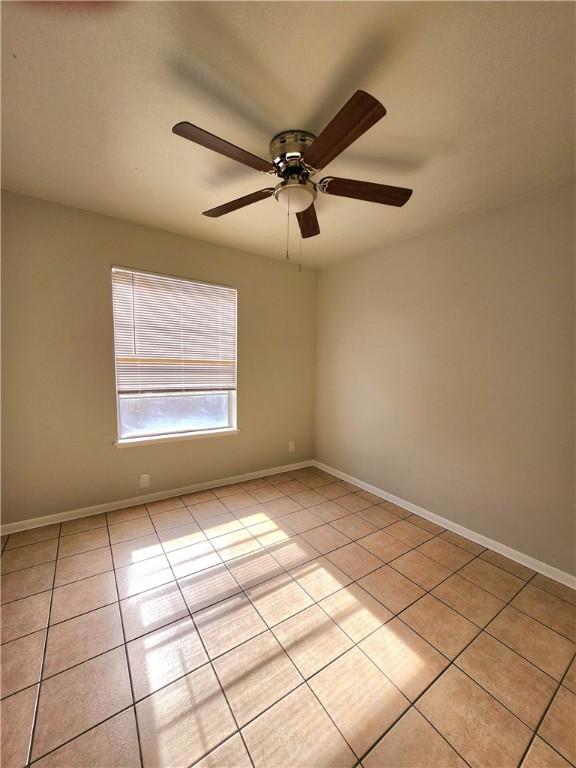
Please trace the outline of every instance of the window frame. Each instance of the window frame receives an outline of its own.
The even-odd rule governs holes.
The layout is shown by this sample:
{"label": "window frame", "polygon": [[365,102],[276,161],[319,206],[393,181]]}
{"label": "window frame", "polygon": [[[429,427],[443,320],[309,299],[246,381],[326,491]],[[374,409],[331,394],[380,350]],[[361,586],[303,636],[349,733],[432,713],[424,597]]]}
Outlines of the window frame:
{"label": "window frame", "polygon": [[[110,274],[112,293],[112,322],[116,419],[116,439],[113,443],[114,447],[119,448],[140,445],[146,445],[195,439],[201,439],[239,434],[237,405],[238,383],[238,314],[239,292],[236,286],[199,280],[188,277],[117,264],[112,264],[110,268]],[[228,416],[229,426],[222,428],[207,429],[187,431],[178,431],[160,434],[129,437],[121,437],[121,431],[118,383],[116,365],[116,346],[113,289],[113,270],[120,270],[161,277],[219,288],[224,288],[235,291],[236,297],[236,305],[234,333],[236,356],[235,362],[236,372],[236,390],[221,390],[228,393]],[[177,395],[179,391],[172,391],[166,394]]]}

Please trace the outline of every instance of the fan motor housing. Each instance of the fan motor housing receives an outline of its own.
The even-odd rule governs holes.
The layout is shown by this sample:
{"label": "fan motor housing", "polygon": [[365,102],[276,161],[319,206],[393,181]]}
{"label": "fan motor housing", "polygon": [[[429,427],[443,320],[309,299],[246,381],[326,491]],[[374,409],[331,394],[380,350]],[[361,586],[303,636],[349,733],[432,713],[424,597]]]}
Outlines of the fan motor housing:
{"label": "fan motor housing", "polygon": [[307,178],[309,172],[302,161],[302,158],[305,152],[311,145],[317,136],[307,131],[294,129],[281,132],[274,136],[270,143],[270,151],[273,163],[279,175],[287,178],[304,174]]}

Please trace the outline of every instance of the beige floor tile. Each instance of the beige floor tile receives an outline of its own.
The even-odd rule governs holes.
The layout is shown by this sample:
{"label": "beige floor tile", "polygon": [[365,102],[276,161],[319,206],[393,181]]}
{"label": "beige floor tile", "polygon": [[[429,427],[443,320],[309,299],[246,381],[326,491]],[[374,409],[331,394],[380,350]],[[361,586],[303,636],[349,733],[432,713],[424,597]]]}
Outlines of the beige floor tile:
{"label": "beige floor tile", "polygon": [[196,521],[192,521],[183,526],[181,526],[164,531],[160,531],[157,535],[162,545],[164,552],[168,553],[205,540],[206,536]]}
{"label": "beige floor tile", "polygon": [[552,698],[558,684],[554,680],[529,662],[486,633],[481,633],[455,661],[456,665],[465,672],[532,729],[536,728],[545,709]]}
{"label": "beige floor tile", "polygon": [[199,491],[183,495],[180,497],[184,504],[188,507],[192,507],[200,503],[207,501],[215,500],[216,498],[212,491],[208,490]]}
{"label": "beige floor tile", "polygon": [[382,735],[410,704],[375,664],[358,648],[353,648],[309,680],[310,686],[346,740],[358,757],[365,753]]}
{"label": "beige floor tile", "polygon": [[115,603],[51,626],[48,633],[45,663],[43,671],[43,678],[49,677],[62,671],[121,645],[124,641],[119,605]]}
{"label": "beige floor tile", "polygon": [[273,628],[273,632],[305,679],[309,677],[349,648],[353,643],[320,607],[314,605],[299,613]]}
{"label": "beige floor tile", "polygon": [[328,499],[335,499],[349,494],[349,490],[343,485],[339,482],[332,482],[323,486],[319,492]]}
{"label": "beige floor tile", "polygon": [[261,503],[268,502],[280,499],[284,496],[283,492],[275,487],[265,487],[267,488],[255,489],[251,492],[251,496],[257,501]]}
{"label": "beige floor tile", "polygon": [[452,660],[480,631],[478,627],[429,594],[423,597],[404,611],[400,616],[403,621],[446,656]]}
{"label": "beige floor tile", "polygon": [[406,697],[413,701],[448,665],[448,661],[438,651],[396,617],[359,643],[360,647],[402,692]]}
{"label": "beige floor tile", "polygon": [[455,571],[473,559],[474,555],[454,545],[440,537],[437,537],[426,542],[418,547],[418,551],[445,567]]}
{"label": "beige floor tile", "polygon": [[271,627],[292,616],[301,610],[311,605],[313,601],[309,596],[288,573],[284,573],[269,580],[247,589],[247,594],[259,613],[267,624]]}
{"label": "beige floor tile", "polygon": [[529,580],[535,573],[533,570],[506,557],[490,550],[485,550],[480,556],[480,558],[500,568],[525,581]]}
{"label": "beige floor tile", "polygon": [[218,553],[222,560],[226,562],[241,556],[260,549],[261,546],[258,540],[246,529],[242,529],[219,536],[211,541],[214,548]]}
{"label": "beige floor tile", "polygon": [[417,709],[429,720],[468,763],[473,768],[500,768],[517,765],[530,740],[531,731],[513,715],[460,670],[452,666],[433,685],[416,704]]}
{"label": "beige floor tile", "polygon": [[406,520],[401,520],[386,527],[386,533],[413,547],[415,547],[433,538],[435,535],[418,526],[412,524]]}
{"label": "beige floor tile", "polygon": [[531,585],[551,594],[569,603],[574,606],[576,605],[576,590],[558,582],[541,574],[537,574],[532,581]]}
{"label": "beige floor tile", "polygon": [[316,549],[309,544],[300,536],[296,536],[287,541],[272,545],[266,549],[282,567],[287,570],[291,569],[317,558],[319,554]]}
{"label": "beige floor tile", "polygon": [[373,502],[358,496],[355,492],[347,495],[336,498],[336,503],[341,506],[349,512],[354,513],[359,512],[373,506]]}
{"label": "beige floor tile", "polygon": [[328,500],[324,500],[320,503],[309,506],[308,510],[325,523],[330,523],[345,517],[349,517],[350,513],[333,501]]}
{"label": "beige floor tile", "polygon": [[158,629],[174,621],[188,616],[188,610],[177,584],[173,582],[138,594],[121,601],[120,607],[127,642],[154,630]]}
{"label": "beige floor tile", "polygon": [[116,602],[118,598],[113,572],[107,572],[57,588],[53,591],[50,625],[63,621],[104,606]]}
{"label": "beige floor tile", "polygon": [[320,557],[295,568],[290,571],[291,574],[298,583],[315,601],[319,601],[341,588],[351,583],[351,578],[342,571],[325,557]]}
{"label": "beige floor tile", "polygon": [[384,562],[388,562],[402,555],[410,550],[410,546],[388,534],[384,530],[380,530],[359,539],[357,543],[372,553]]}
{"label": "beige floor tile", "polygon": [[195,621],[203,641],[211,658],[218,656],[267,629],[266,625],[246,596],[241,593],[202,610],[194,615]]}
{"label": "beige floor tile", "polygon": [[115,716],[85,733],[51,753],[34,764],[35,768],[111,768],[140,768],[140,758],[134,710],[131,708]]}
{"label": "beige floor tile", "polygon": [[296,501],[303,507],[307,508],[321,504],[325,501],[325,497],[316,491],[311,489],[309,489],[292,495],[292,498]]}
{"label": "beige floor tile", "polygon": [[2,573],[7,574],[11,572],[29,568],[38,565],[55,560],[58,546],[58,539],[52,539],[25,546],[20,546],[13,549],[6,549],[2,555],[1,561]]}
{"label": "beige floor tile", "polygon": [[405,518],[410,516],[410,512],[404,508],[392,502],[388,501],[382,501],[380,504],[381,507],[392,512],[400,518]]}
{"label": "beige floor tile", "polygon": [[102,548],[91,550],[87,552],[59,559],[56,564],[55,586],[60,586],[109,571],[113,570],[113,564],[111,550],[112,549],[108,546]]}
{"label": "beige floor tile", "polygon": [[511,604],[549,627],[559,633],[572,640],[576,640],[576,607],[560,599],[529,584],[515,597]]}
{"label": "beige floor tile", "polygon": [[508,605],[486,628],[486,631],[517,652],[557,680],[560,680],[576,650],[576,646],[570,641],[524,613]]}
{"label": "beige floor tile", "polygon": [[149,514],[154,515],[173,510],[185,506],[180,497],[176,496],[167,499],[163,499],[151,502],[145,505]]}
{"label": "beige floor tile", "polygon": [[48,591],[4,605],[0,608],[0,637],[2,643],[9,642],[32,632],[45,628],[48,623],[50,604],[50,592]]}
{"label": "beige floor tile", "polygon": [[358,514],[353,514],[330,521],[334,528],[355,541],[379,530],[370,523],[364,520]]}
{"label": "beige floor tile", "polygon": [[108,546],[109,544],[108,528],[97,528],[95,529],[86,531],[61,537],[58,552],[58,557],[61,558]]}
{"label": "beige floor tile", "polygon": [[242,588],[247,589],[283,573],[283,569],[267,551],[259,550],[228,562],[227,567]]}
{"label": "beige floor tile", "polygon": [[283,523],[283,518],[276,518],[250,526],[247,530],[254,536],[263,548],[269,548],[277,544],[282,543],[287,541],[295,536],[294,532]]}
{"label": "beige floor tile", "polygon": [[21,531],[10,535],[6,544],[6,551],[16,547],[20,547],[30,545],[52,539],[58,539],[60,528],[60,523],[48,525]]}
{"label": "beige floor tile", "polygon": [[356,584],[352,584],[323,599],[320,604],[325,611],[352,640],[357,643],[369,634],[377,629],[390,619],[394,615],[377,600]]}
{"label": "beige floor tile", "polygon": [[485,627],[505,605],[503,601],[472,583],[455,574],[431,591],[433,595],[476,624]]}
{"label": "beige floor tile", "polygon": [[134,539],[138,539],[155,533],[154,527],[148,517],[142,517],[109,526],[109,531],[110,541],[112,545],[128,541]]}
{"label": "beige floor tile", "polygon": [[353,542],[331,552],[326,556],[330,561],[355,581],[382,566],[383,562],[373,554],[357,544]]}
{"label": "beige floor tile", "polygon": [[27,762],[28,751],[33,722],[35,705],[38,686],[33,686],[3,700],[0,706],[0,714],[2,725],[0,736],[0,763],[7,768],[24,768]]}
{"label": "beige floor tile", "polygon": [[174,577],[166,556],[161,555],[116,570],[116,575],[119,597],[123,599],[155,587],[174,581]]}
{"label": "beige floor tile", "polygon": [[563,685],[564,685],[570,690],[574,693],[576,693],[576,657],[570,666],[568,671],[563,681]]}
{"label": "beige floor tile", "polygon": [[243,529],[244,527],[241,521],[236,518],[232,513],[226,513],[201,522],[201,527],[205,535],[209,539],[213,539],[226,534]]}
{"label": "beige floor tile", "polygon": [[151,514],[151,521],[156,532],[166,531],[171,529],[180,527],[194,521],[192,511],[185,507],[179,507],[174,509],[162,512]]}
{"label": "beige floor tile", "polygon": [[2,664],[0,668],[0,691],[3,698],[15,693],[27,687],[39,682],[41,669],[46,630],[41,630],[5,644],[1,648]]}
{"label": "beige floor tile", "polygon": [[350,542],[349,538],[331,526],[326,524],[302,533],[302,538],[312,544],[321,554],[325,554],[345,545]]}
{"label": "beige floor tile", "polygon": [[105,512],[100,514],[94,515],[64,522],[61,525],[61,534],[64,535],[74,534],[106,526],[106,516]]}
{"label": "beige floor tile", "polygon": [[397,522],[401,519],[398,515],[385,508],[380,504],[377,505],[364,510],[357,513],[360,518],[373,525],[378,529],[384,528]]}
{"label": "beige floor tile", "polygon": [[427,557],[416,550],[412,550],[390,562],[390,566],[426,590],[430,590],[448,577],[452,571]]}
{"label": "beige floor tile", "polygon": [[168,553],[167,557],[177,579],[180,579],[191,574],[201,571],[213,566],[221,564],[221,558],[209,541],[205,540],[191,545],[187,547],[181,548]]}
{"label": "beige floor tile", "polygon": [[[34,760],[132,704],[128,671],[124,647],[111,651],[43,681],[40,693],[33,750]],[[75,704],[69,707],[70,701]]]}
{"label": "beige floor tile", "polygon": [[106,515],[107,521],[110,525],[141,517],[147,517],[148,513],[145,505],[142,504],[105,513]]}
{"label": "beige floor tile", "polygon": [[293,533],[298,534],[320,526],[325,522],[308,510],[303,509],[292,513],[283,518],[282,519],[283,524],[287,526]]}
{"label": "beige floor tile", "polygon": [[388,566],[383,566],[360,580],[359,585],[367,591],[395,614],[400,612],[424,594],[422,589]]}
{"label": "beige floor tile", "polygon": [[474,555],[478,555],[484,551],[486,548],[467,538],[447,530],[441,534],[441,538],[442,538]]}
{"label": "beige floor tile", "polygon": [[300,684],[303,678],[271,632],[265,632],[215,660],[214,665],[216,671],[240,728],[258,715]]}
{"label": "beige floor tile", "polygon": [[240,735],[236,733],[224,743],[211,752],[204,758],[194,765],[194,768],[252,768],[252,764],[244,743]]}
{"label": "beige floor tile", "polygon": [[405,518],[409,523],[416,525],[431,533],[436,534],[442,533],[445,529],[441,526],[418,515],[414,514],[410,514],[409,516]]}
{"label": "beige floor tile", "polygon": [[211,489],[214,494],[220,499],[229,496],[242,492],[242,488],[240,483],[232,483],[225,485],[219,486]]}
{"label": "beige floor tile", "polygon": [[266,476],[267,483],[273,486],[285,482],[290,482],[291,478],[290,474],[285,472],[281,472],[272,475]]}
{"label": "beige floor tile", "polygon": [[[119,568],[154,557],[162,555],[164,551],[156,533],[139,538],[128,540],[112,545],[112,552],[115,568]],[[133,521],[129,521],[129,524]]]}
{"label": "beige floor tile", "polygon": [[362,761],[364,768],[466,768],[466,764],[439,733],[434,729],[416,709],[411,708]]}
{"label": "beige floor tile", "polygon": [[189,616],[142,636],[128,643],[127,650],[133,685],[135,700],[139,700],[168,684],[203,665],[208,659],[192,619]]}
{"label": "beige floor tile", "polygon": [[261,504],[257,504],[234,512],[234,516],[244,527],[249,528],[252,526],[263,523],[269,523],[274,519],[270,514],[269,515]]}
{"label": "beige floor tile", "polygon": [[560,755],[541,739],[536,736],[520,768],[570,768],[570,764]]}
{"label": "beige floor tile", "polygon": [[243,734],[256,768],[271,768],[271,766],[290,766],[290,768],[351,768],[356,762],[355,756],[314,695],[307,686],[301,686],[276,704],[243,729]]}
{"label": "beige floor tile", "polygon": [[237,729],[215,674],[210,665],[206,665],[164,688],[137,704],[136,708],[144,767],[171,768],[178,766],[188,766],[213,749]]}
{"label": "beige floor tile", "polygon": [[518,591],[525,585],[524,581],[480,558],[477,558],[464,566],[459,572],[459,575],[464,578],[489,592],[502,600],[507,601],[511,600]]}
{"label": "beige floor tile", "polygon": [[36,594],[52,588],[54,575],[55,565],[54,561],[23,570],[3,575],[1,583],[1,598],[2,604],[6,603]]}
{"label": "beige floor tile", "polygon": [[[240,492],[226,497],[222,500],[227,509],[233,512],[249,507],[253,506],[256,500],[254,496],[247,492]],[[270,488],[265,490],[271,490]]]}
{"label": "beige floor tile", "polygon": [[285,515],[301,509],[300,505],[290,497],[280,496],[280,497],[266,502],[262,502],[262,506],[268,516],[272,519],[276,517]]}
{"label": "beige floor tile", "polygon": [[180,587],[191,612],[195,612],[236,594],[242,590],[225,565],[221,564],[187,576],[179,580]]}
{"label": "beige floor tile", "polygon": [[283,494],[283,495],[292,496],[296,493],[301,492],[308,490],[306,486],[302,483],[296,480],[291,480],[291,481],[279,484],[278,484],[273,488]]}
{"label": "beige floor tile", "polygon": [[212,499],[207,501],[196,504],[190,508],[193,516],[198,523],[220,515],[228,513],[227,508],[217,499]]}
{"label": "beige floor tile", "polygon": [[572,764],[576,764],[576,695],[561,685],[537,732],[543,739]]}

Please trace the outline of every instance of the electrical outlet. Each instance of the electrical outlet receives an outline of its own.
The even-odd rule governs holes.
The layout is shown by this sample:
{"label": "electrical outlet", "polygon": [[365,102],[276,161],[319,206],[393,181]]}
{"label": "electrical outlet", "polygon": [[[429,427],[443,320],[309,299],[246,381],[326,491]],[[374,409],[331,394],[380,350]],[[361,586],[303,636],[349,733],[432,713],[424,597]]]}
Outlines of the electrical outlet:
{"label": "electrical outlet", "polygon": [[148,488],[150,485],[150,475],[148,474],[141,474],[140,477],[139,484],[140,488]]}
{"label": "electrical outlet", "polygon": [[295,442],[293,441],[289,441],[288,446],[288,450],[290,454],[293,454],[295,451]]}

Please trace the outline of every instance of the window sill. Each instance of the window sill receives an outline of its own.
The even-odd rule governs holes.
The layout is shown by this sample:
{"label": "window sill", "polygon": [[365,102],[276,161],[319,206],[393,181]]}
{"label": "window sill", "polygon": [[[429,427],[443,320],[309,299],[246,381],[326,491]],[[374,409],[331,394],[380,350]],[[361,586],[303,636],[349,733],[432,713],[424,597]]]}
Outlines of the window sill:
{"label": "window sill", "polygon": [[220,436],[225,436],[237,434],[241,431],[236,428],[228,428],[224,429],[219,429],[176,434],[150,436],[135,438],[120,439],[114,442],[114,447],[121,448],[142,445],[149,445],[154,444],[206,438]]}

